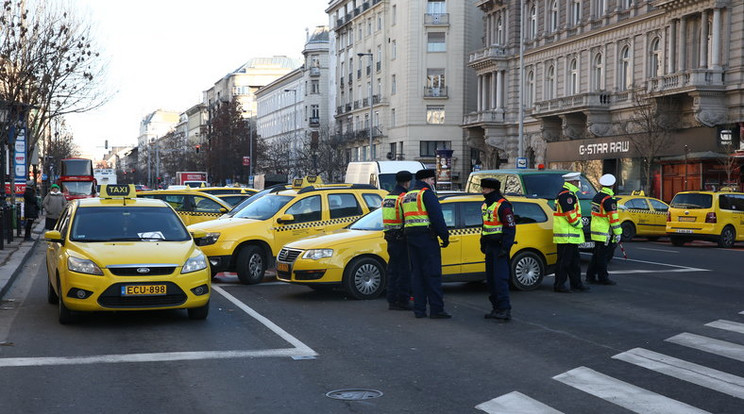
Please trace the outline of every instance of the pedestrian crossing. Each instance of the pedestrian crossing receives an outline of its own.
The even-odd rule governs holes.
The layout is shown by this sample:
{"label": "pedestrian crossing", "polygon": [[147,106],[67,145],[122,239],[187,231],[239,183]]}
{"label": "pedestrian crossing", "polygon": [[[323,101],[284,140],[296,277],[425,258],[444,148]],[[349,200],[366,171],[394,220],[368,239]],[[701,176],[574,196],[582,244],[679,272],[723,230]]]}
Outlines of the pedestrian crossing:
{"label": "pedestrian crossing", "polygon": [[[558,382],[635,413],[652,414],[693,414],[710,412],[689,404],[640,387],[584,366],[581,366],[552,377]],[[612,359],[625,362],[641,368],[739,399],[744,400],[744,377],[739,376],[643,348],[635,348],[612,356]],[[475,406],[480,411],[495,414],[561,414],[563,412],[516,390]],[[688,332],[684,332],[665,339],[665,342],[675,344],[697,352],[710,354],[736,361],[744,362],[744,345]],[[703,325],[735,334],[744,334],[744,323],[726,320],[717,320]],[[744,412],[744,404],[740,412]]]}

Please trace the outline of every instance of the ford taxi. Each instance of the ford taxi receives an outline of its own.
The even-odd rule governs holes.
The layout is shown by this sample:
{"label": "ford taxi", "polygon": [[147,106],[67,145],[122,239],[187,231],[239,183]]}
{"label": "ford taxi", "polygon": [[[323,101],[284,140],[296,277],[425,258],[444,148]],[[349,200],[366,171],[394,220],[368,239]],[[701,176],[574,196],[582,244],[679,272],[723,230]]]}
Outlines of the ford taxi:
{"label": "ford taxi", "polygon": [[190,189],[179,190],[158,190],[142,192],[137,192],[137,197],[158,199],[164,201],[172,207],[182,219],[185,225],[193,224],[216,219],[233,208],[226,202],[213,195]]}
{"label": "ford taxi", "polygon": [[128,311],[162,309],[187,309],[190,319],[205,319],[208,314],[210,294],[210,277],[206,257],[200,250],[173,209],[162,201],[136,198],[134,185],[103,185],[100,198],[74,200],[67,205],[54,229],[45,233],[47,241],[46,266],[48,277],[48,302],[57,305],[59,322],[65,324],[73,321],[73,312],[106,311]]}
{"label": "ford taxi", "polygon": [[651,240],[659,239],[657,237],[666,235],[666,219],[669,206],[662,201],[652,197],[648,197],[642,192],[634,192],[630,195],[616,195],[618,211],[622,230],[622,241],[629,241],[636,236],[646,237]]}
{"label": "ford taxi", "polygon": [[266,269],[273,265],[274,258],[284,244],[306,237],[345,227],[366,213],[379,207],[386,192],[364,184],[323,185],[318,177],[294,180],[292,188],[280,186],[271,190],[230,217],[188,226],[191,231],[200,231],[207,234],[196,242],[208,256],[213,276],[222,271],[235,271],[242,284],[255,284],[263,280]]}
{"label": "ford taxi", "polygon": [[[280,281],[305,285],[314,289],[341,287],[350,296],[357,299],[371,299],[380,295],[386,288],[387,245],[383,237],[382,210],[375,210],[357,221],[347,228],[324,235],[311,237],[285,244],[277,258],[277,276]],[[553,267],[557,258],[556,247],[552,240],[552,210],[545,200],[521,197],[508,197],[513,205],[517,227],[515,243],[511,251],[511,285],[520,290],[532,290],[538,288],[547,272]],[[444,217],[450,233],[450,246],[441,250],[443,281],[448,282],[464,282],[485,280],[485,266],[484,255],[480,250],[480,236],[482,224],[481,207],[483,203],[482,195],[454,193],[439,196]]]}
{"label": "ford taxi", "polygon": [[736,241],[744,241],[744,192],[686,191],[675,195],[671,203],[667,217],[666,230],[673,245],[680,246],[689,241],[696,240],[705,240],[717,242],[720,247],[729,248],[733,246]]}

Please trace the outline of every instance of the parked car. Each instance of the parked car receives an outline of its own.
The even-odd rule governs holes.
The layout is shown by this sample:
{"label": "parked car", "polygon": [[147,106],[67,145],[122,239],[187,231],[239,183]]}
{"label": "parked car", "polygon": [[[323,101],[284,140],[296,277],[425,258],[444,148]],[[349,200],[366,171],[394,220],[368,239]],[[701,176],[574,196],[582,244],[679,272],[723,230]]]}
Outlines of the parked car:
{"label": "parked car", "polygon": [[636,236],[646,237],[651,240],[655,240],[662,236],[666,236],[666,222],[669,205],[658,199],[645,196],[644,192],[635,192],[630,195],[616,195],[618,202],[617,206],[622,229],[622,241],[629,241]]}
{"label": "parked car", "polygon": [[692,240],[707,240],[717,242],[720,247],[729,248],[733,246],[736,241],[744,241],[744,193],[736,192],[686,191],[675,195],[671,203],[667,217],[666,232],[670,237],[672,244],[676,246],[681,246]]}
{"label": "parked car", "polygon": [[137,192],[137,197],[144,198],[153,198],[162,200],[172,206],[186,225],[194,224],[200,222],[214,220],[230,210],[231,206],[224,201],[212,195],[204,193],[188,188],[181,190],[158,190],[142,192]]}

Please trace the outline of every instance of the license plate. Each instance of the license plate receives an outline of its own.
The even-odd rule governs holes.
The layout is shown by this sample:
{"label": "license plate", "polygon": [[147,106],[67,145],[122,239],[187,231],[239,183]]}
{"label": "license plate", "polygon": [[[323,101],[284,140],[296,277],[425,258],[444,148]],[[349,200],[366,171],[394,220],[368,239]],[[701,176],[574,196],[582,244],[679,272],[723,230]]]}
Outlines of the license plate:
{"label": "license plate", "polygon": [[682,233],[689,234],[693,233],[693,230],[689,229],[676,229],[675,232],[678,233]]}
{"label": "license plate", "polygon": [[288,272],[289,270],[289,264],[285,263],[277,263],[277,267],[276,265],[277,271]]}
{"label": "license plate", "polygon": [[586,242],[579,244],[579,248],[582,249],[592,249],[595,247],[595,243],[593,242]]}
{"label": "license plate", "polygon": [[679,221],[682,222],[695,222],[696,220],[696,218],[694,217],[679,217]]}
{"label": "license plate", "polygon": [[151,296],[166,295],[167,291],[166,285],[127,285],[121,287],[121,296]]}

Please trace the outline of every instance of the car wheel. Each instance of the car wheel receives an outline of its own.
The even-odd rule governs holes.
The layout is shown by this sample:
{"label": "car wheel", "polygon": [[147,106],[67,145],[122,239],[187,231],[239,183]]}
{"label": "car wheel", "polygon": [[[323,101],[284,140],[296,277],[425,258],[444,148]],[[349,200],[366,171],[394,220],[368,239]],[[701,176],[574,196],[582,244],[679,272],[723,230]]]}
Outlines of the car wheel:
{"label": "car wheel", "polygon": [[187,310],[189,319],[194,320],[203,320],[207,318],[209,311],[209,302],[203,306],[195,308],[188,308]]}
{"label": "car wheel", "polygon": [[355,259],[346,267],[343,278],[343,287],[346,293],[356,299],[364,300],[377,298],[383,292],[386,286],[386,274],[384,266],[378,261],[372,258],[366,257]]}
{"label": "car wheel", "polygon": [[63,325],[73,323],[73,316],[71,311],[65,306],[63,296],[61,293],[61,285],[59,279],[57,279],[57,285],[60,289],[60,294],[58,297],[57,306],[58,304],[58,319],[59,323]]}
{"label": "car wheel", "polygon": [[536,289],[541,283],[544,277],[545,271],[545,265],[540,255],[532,251],[522,251],[515,255],[511,260],[511,283],[517,290],[527,291]]}
{"label": "car wheel", "polygon": [[626,221],[621,224],[622,235],[621,236],[621,240],[625,242],[632,240],[635,235],[636,235],[636,231],[635,227],[633,223],[628,221]]}
{"label": "car wheel", "polygon": [[735,238],[736,236],[734,228],[730,226],[726,226],[722,231],[718,243],[719,247],[726,248],[732,248],[734,244]]}
{"label": "car wheel", "polygon": [[57,304],[59,300],[59,298],[54,289],[50,281],[48,281],[48,295],[47,299],[49,304]]}
{"label": "car wheel", "polygon": [[240,282],[244,284],[255,284],[259,283],[263,280],[266,268],[266,262],[262,250],[257,246],[250,245],[242,249],[238,255],[237,262],[237,272]]}
{"label": "car wheel", "polygon": [[686,239],[682,237],[676,236],[670,236],[670,240],[672,245],[675,246],[680,247],[684,245],[686,241]]}

